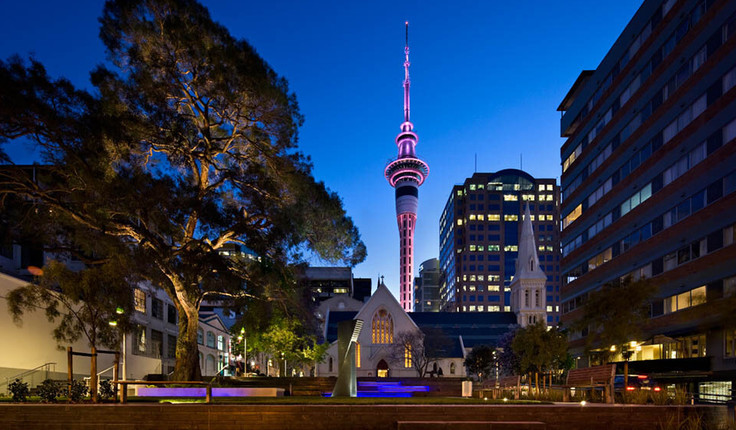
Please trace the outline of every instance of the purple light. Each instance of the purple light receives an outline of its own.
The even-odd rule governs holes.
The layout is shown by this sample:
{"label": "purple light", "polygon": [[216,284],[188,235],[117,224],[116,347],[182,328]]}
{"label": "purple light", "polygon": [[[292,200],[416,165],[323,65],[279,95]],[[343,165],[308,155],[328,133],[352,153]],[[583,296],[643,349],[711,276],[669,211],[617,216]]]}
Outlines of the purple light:
{"label": "purple light", "polygon": [[[143,397],[206,397],[206,388],[202,387],[138,387],[136,390],[136,396]],[[212,389],[212,397],[280,397],[284,395],[284,389],[280,388],[257,388],[235,387],[216,387]]]}

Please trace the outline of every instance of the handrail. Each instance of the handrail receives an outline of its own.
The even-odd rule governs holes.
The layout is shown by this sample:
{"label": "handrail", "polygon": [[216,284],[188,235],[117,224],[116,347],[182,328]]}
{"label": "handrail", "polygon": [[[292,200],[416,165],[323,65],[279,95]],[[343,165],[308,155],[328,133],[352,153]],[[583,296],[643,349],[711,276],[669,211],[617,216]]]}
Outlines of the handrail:
{"label": "handrail", "polygon": [[[6,378],[6,385],[9,385],[10,381],[14,379],[22,379],[22,378],[35,372],[44,367],[49,367],[47,366],[54,365],[54,366],[58,363],[54,362],[48,362],[29,370],[25,371],[13,376],[9,377]],[[46,369],[47,373],[50,370]]]}
{"label": "handrail", "polygon": [[[114,364],[112,365],[106,369],[103,370],[97,373],[97,375],[98,377],[107,372],[108,371],[112,370],[117,366]],[[87,380],[91,379],[91,376],[87,376],[82,379]]]}

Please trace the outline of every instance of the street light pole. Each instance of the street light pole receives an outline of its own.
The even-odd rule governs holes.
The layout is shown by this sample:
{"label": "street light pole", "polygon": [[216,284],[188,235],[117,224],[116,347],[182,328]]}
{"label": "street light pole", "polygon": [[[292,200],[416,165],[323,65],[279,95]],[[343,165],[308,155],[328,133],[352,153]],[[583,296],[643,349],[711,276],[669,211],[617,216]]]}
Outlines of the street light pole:
{"label": "street light pole", "polygon": [[238,339],[243,341],[243,375],[247,377],[247,340],[245,334],[245,329],[246,328],[242,327]]}

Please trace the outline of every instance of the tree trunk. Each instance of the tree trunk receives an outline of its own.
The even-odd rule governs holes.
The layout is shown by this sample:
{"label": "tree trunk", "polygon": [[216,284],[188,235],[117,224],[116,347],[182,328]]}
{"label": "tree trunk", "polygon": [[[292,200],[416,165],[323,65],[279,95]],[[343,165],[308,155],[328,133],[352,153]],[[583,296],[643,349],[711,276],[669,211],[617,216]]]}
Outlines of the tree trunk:
{"label": "tree trunk", "polygon": [[536,397],[539,397],[540,393],[539,386],[539,373],[537,372],[535,372],[535,389]]}
{"label": "tree trunk", "polygon": [[198,322],[198,311],[195,307],[189,308],[185,307],[186,305],[180,302],[176,305],[179,311],[179,336],[177,340],[176,351],[176,362],[174,372],[172,376],[175,381],[197,381],[201,380],[201,372],[199,360],[199,353],[197,340]]}
{"label": "tree trunk", "polygon": [[92,398],[93,402],[97,403],[99,400],[97,388],[98,384],[97,383],[97,351],[95,346],[91,346],[91,359],[90,382],[90,394]]}

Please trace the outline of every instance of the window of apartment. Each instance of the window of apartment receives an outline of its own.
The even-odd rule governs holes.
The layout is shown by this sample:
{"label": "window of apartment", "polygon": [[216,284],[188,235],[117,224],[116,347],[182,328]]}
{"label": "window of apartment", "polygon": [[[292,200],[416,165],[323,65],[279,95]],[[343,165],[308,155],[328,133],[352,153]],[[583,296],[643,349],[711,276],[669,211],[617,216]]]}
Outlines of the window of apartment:
{"label": "window of apartment", "polygon": [[588,270],[592,270],[609,261],[612,259],[612,248],[609,248],[599,254],[588,260]]}
{"label": "window of apartment", "polygon": [[578,218],[579,218],[582,213],[582,204],[580,204],[572,210],[563,220],[563,229],[570,225],[570,224]]}
{"label": "window of apartment", "polygon": [[518,221],[518,215],[504,215],[504,221]]}
{"label": "window of apartment", "polygon": [[666,314],[675,312],[705,303],[706,301],[706,286],[702,286],[676,295],[668,297],[664,299],[664,313]]}
{"label": "window of apartment", "polygon": [[134,355],[143,355],[146,351],[147,346],[146,327],[139,325],[135,325],[133,329],[133,351],[132,351]]}
{"label": "window of apartment", "polygon": [[163,333],[160,331],[152,329],[150,337],[150,350],[153,355],[153,357],[157,358],[161,358],[163,355]]}
{"label": "window of apartment", "polygon": [[726,329],[724,335],[725,339],[724,340],[725,344],[724,351],[724,357],[736,357],[736,330],[732,329]]}
{"label": "window of apartment", "polygon": [[697,335],[675,338],[673,342],[664,345],[665,358],[672,359],[705,357],[706,353],[706,338],[705,334],[697,334]]}
{"label": "window of apartment", "polygon": [[171,324],[176,324],[177,322],[177,318],[176,307],[170,304],[167,304],[167,322]]}
{"label": "window of apartment", "polygon": [[134,302],[135,310],[142,313],[146,314],[146,295],[143,290],[139,288],[134,288]]}
{"label": "window of apartment", "polygon": [[207,347],[214,348],[216,347],[216,338],[213,332],[209,331],[207,331],[207,344],[206,342]]}
{"label": "window of apartment", "polygon": [[175,358],[176,354],[176,349],[177,337],[172,335],[167,335],[167,339],[166,358]]}
{"label": "window of apartment", "polygon": [[513,194],[509,195],[510,194],[504,194],[503,196],[503,200],[506,201],[518,201],[518,195]]}
{"label": "window of apartment", "polygon": [[648,199],[652,195],[652,191],[651,182],[645,186],[639,191],[635,193],[628,199],[621,204],[621,217],[627,213],[632,210],[640,204]]}
{"label": "window of apartment", "polygon": [[152,298],[152,308],[151,308],[153,317],[158,319],[163,320],[164,308],[162,300],[156,298]]}

